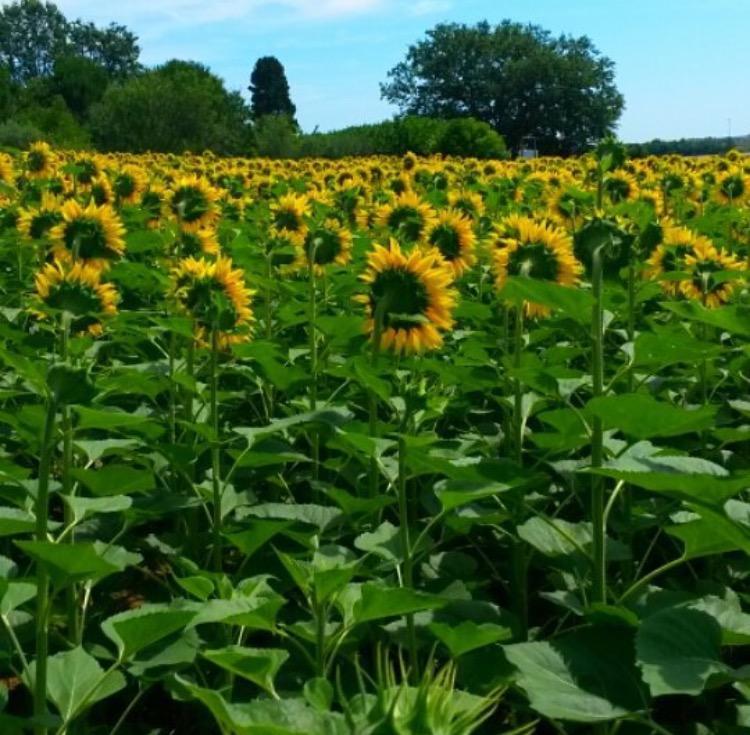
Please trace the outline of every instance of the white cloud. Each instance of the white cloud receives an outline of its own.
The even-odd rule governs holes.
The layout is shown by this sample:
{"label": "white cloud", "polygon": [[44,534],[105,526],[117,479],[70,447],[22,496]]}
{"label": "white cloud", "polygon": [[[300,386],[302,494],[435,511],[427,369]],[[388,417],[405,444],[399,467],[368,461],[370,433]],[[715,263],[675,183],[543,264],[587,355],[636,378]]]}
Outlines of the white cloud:
{"label": "white cloud", "polygon": [[57,4],[68,17],[77,17],[98,22],[114,21],[141,26],[148,23],[190,25],[245,20],[295,21],[300,20],[327,20],[359,15],[377,10],[385,6],[389,0],[210,0],[130,0],[124,3],[102,3],[98,0],[58,0]]}
{"label": "white cloud", "polygon": [[450,0],[417,0],[409,5],[409,13],[414,16],[418,16],[429,15],[446,11],[451,8],[451,4]]}

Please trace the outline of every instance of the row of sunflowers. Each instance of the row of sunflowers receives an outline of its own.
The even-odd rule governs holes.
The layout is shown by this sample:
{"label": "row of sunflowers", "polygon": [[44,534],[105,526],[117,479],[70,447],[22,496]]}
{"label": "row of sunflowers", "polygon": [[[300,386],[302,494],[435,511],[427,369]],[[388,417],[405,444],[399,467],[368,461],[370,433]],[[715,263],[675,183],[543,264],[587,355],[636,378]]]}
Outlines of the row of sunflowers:
{"label": "row of sunflowers", "polygon": [[583,158],[500,161],[415,156],[293,160],[229,159],[211,155],[107,154],[55,150],[43,142],[0,158],[0,728],[5,733],[220,733],[224,735],[386,735],[738,733],[750,725],[747,667],[750,530],[750,404],[744,399],[750,367],[747,272],[750,254],[750,158],[734,150],[721,157],[627,159],[622,147],[609,139]]}

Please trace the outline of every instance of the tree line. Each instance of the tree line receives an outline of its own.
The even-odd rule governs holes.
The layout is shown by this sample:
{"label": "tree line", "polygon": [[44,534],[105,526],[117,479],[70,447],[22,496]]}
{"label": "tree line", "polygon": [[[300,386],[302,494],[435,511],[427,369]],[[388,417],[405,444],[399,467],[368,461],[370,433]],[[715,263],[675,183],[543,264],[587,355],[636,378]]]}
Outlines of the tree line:
{"label": "tree line", "polygon": [[284,69],[276,57],[266,56],[257,60],[250,76],[249,95],[227,89],[222,79],[196,61],[173,60],[153,68],[143,68],[137,36],[120,24],[101,27],[79,20],[69,21],[52,2],[17,0],[0,8],[0,146],[23,147],[39,137],[66,147],[94,147],[100,150],[174,152],[210,150],[225,155],[330,156],[414,152],[499,157],[531,146],[543,155],[580,153],[613,130],[625,103],[614,83],[614,65],[585,37],[553,36],[542,28],[505,21],[494,27],[484,21],[473,26],[441,23],[408,49],[404,60],[389,72],[380,94],[399,109],[394,120],[326,133],[302,133]]}

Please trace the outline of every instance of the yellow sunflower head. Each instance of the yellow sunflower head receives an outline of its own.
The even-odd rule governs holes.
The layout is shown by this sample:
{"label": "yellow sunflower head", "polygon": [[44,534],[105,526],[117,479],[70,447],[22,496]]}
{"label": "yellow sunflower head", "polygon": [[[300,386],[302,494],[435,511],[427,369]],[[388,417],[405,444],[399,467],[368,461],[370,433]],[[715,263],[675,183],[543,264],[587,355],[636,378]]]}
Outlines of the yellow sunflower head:
{"label": "yellow sunflower head", "polygon": [[473,219],[477,219],[483,215],[485,211],[485,206],[484,201],[479,193],[474,191],[465,190],[463,191],[451,191],[448,195],[448,200],[450,207],[462,213],[466,216]]}
{"label": "yellow sunflower head", "polygon": [[723,203],[739,203],[750,197],[750,178],[741,169],[735,168],[719,176],[716,185],[716,196],[719,201]]}
{"label": "yellow sunflower head", "polygon": [[116,172],[112,180],[112,189],[119,203],[124,204],[133,204],[138,201],[147,184],[147,177],[144,171],[139,167],[131,165],[126,165]]}
{"label": "yellow sunflower head", "polygon": [[366,331],[373,337],[380,333],[380,348],[389,349],[397,353],[413,354],[439,348],[443,342],[443,333],[453,327],[452,314],[456,304],[457,293],[453,286],[453,271],[441,260],[435,258],[433,254],[416,248],[405,254],[397,242],[391,238],[388,248],[377,244],[368,256],[368,266],[361,278],[368,287],[367,292],[355,298],[366,307]]}
{"label": "yellow sunflower head", "polygon": [[216,333],[220,346],[226,346],[249,339],[249,328],[253,320],[251,304],[252,292],[246,284],[243,269],[234,268],[231,258],[220,256],[212,260],[190,257],[182,259],[172,270],[172,294],[180,309],[191,316],[195,323],[196,337],[204,342],[206,334]]}
{"label": "yellow sunflower head", "polygon": [[312,207],[309,199],[306,195],[292,194],[285,194],[271,205],[271,211],[272,225],[276,230],[299,234],[303,236],[307,234],[308,226],[305,219],[312,214]]}
{"label": "yellow sunflower head", "polygon": [[388,230],[390,234],[409,243],[424,242],[427,234],[436,217],[434,209],[428,204],[420,199],[419,195],[413,191],[407,191],[398,195],[393,202],[383,205],[378,209],[376,221],[377,225]]}
{"label": "yellow sunflower head", "polygon": [[181,231],[178,237],[177,250],[182,257],[204,255],[217,256],[220,252],[220,247],[216,230],[212,228],[207,228],[195,231]]}
{"label": "yellow sunflower head", "polygon": [[439,212],[436,219],[430,227],[426,236],[427,245],[437,250],[439,254],[453,270],[454,275],[458,278],[476,262],[475,249],[476,238],[472,226],[472,221],[457,210],[444,210]]}
{"label": "yellow sunflower head", "polygon": [[31,144],[26,154],[24,162],[24,169],[26,174],[29,178],[36,179],[51,178],[55,170],[55,161],[53,152],[50,146],[45,142],[36,142]]}
{"label": "yellow sunflower head", "polygon": [[219,214],[218,201],[220,194],[206,179],[192,175],[180,179],[175,183],[169,202],[171,212],[178,221],[181,228],[186,230],[193,231],[211,226],[217,221]]}
{"label": "yellow sunflower head", "polygon": [[124,233],[125,229],[115,212],[107,205],[98,206],[92,201],[85,207],[71,198],[63,204],[61,209],[62,221],[50,231],[55,257],[61,260],[71,259],[83,261],[99,267],[104,267],[111,261],[121,256],[125,249]]}
{"label": "yellow sunflower head", "polygon": [[48,192],[44,192],[38,205],[20,209],[18,213],[17,228],[21,235],[28,240],[38,240],[46,236],[49,231],[61,221],[61,202],[56,196]]}
{"label": "yellow sunflower head", "polygon": [[345,265],[351,260],[352,242],[352,236],[348,229],[341,226],[337,220],[328,219],[321,225],[311,228],[308,232],[299,251],[298,265],[309,268],[310,262],[314,264],[316,272],[321,273],[325,270],[325,267],[332,264]]}
{"label": "yellow sunflower head", "polygon": [[[572,238],[564,230],[524,217],[514,217],[511,223],[501,224],[501,228],[506,227],[510,235],[497,240],[495,249],[492,253],[496,287],[501,290],[510,276],[523,276],[553,282],[565,286],[573,286],[579,282],[583,267],[574,255]],[[527,316],[545,316],[549,314],[549,309],[539,304],[528,302],[523,305]]]}
{"label": "yellow sunflower head", "polygon": [[76,332],[88,332],[97,337],[102,331],[100,318],[116,315],[118,295],[114,284],[102,282],[102,273],[100,269],[80,261],[61,261],[56,259],[52,262],[46,263],[35,276],[35,287],[38,306],[33,310],[36,315],[43,318],[56,313],[67,313],[72,317],[71,328]]}

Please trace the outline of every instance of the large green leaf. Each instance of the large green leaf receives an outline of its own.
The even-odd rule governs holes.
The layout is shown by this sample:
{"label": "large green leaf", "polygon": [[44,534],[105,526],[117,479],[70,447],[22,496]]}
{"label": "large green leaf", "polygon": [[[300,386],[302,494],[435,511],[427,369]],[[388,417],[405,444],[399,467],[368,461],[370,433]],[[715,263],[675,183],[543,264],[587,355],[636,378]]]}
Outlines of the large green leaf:
{"label": "large green leaf", "polygon": [[712,675],[728,673],[729,669],[720,659],[721,627],[715,618],[703,611],[687,608],[668,608],[646,618],[640,625],[636,641],[638,664],[653,696],[672,694],[683,694],[698,695],[703,691]]}
{"label": "large green leaf", "polygon": [[[119,671],[105,671],[96,660],[80,646],[73,649],[56,654],[48,658],[47,687],[48,698],[52,701],[65,722],[73,720],[89,707],[121,690],[126,684],[124,676]],[[33,682],[36,671],[36,661],[30,665],[30,678]]]}
{"label": "large green leaf", "polygon": [[185,628],[196,615],[196,610],[165,604],[148,604],[136,609],[123,612],[109,618],[102,623],[102,630],[117,646],[120,660],[127,660],[143,649]]}
{"label": "large green leaf", "polygon": [[354,608],[354,617],[357,623],[361,623],[409,614],[442,607],[450,602],[449,598],[434,595],[403,587],[390,587],[381,583],[374,582],[361,585],[361,598]]}
{"label": "large green leaf", "polygon": [[505,655],[518,670],[517,684],[524,690],[535,710],[548,718],[588,723],[604,722],[621,718],[647,709],[647,701],[635,666],[633,640],[626,628],[589,627],[581,629],[552,641],[522,643],[504,646]]}
{"label": "large green leaf", "polygon": [[101,578],[122,570],[129,565],[137,564],[141,559],[140,555],[128,552],[120,547],[110,546],[97,542],[93,544],[89,543],[56,544],[49,542],[27,541],[15,541],[16,545],[31,558],[46,565],[56,582],[69,582]]}
{"label": "large green leaf", "polygon": [[347,735],[350,731],[346,725],[343,715],[331,712],[323,713],[307,704],[303,699],[267,700],[258,700],[237,704],[228,702],[215,690],[200,687],[181,677],[176,678],[177,683],[209,709],[224,732],[229,732],[233,735]]}
{"label": "large green leaf", "polygon": [[553,282],[536,279],[520,277],[510,277],[506,282],[501,293],[502,298],[519,305],[526,301],[541,304],[554,310],[558,310],[566,315],[584,324],[590,322],[592,311],[592,298],[590,292],[577,288],[564,287]]}
{"label": "large green leaf", "polygon": [[270,649],[249,648],[233,645],[221,649],[207,650],[202,654],[205,658],[220,667],[257,685],[273,696],[275,696],[274,680],[280,668],[289,657],[289,653],[283,649]]}
{"label": "large green leaf", "polygon": [[708,406],[690,410],[657,400],[645,394],[626,394],[620,395],[597,397],[587,403],[587,411],[601,418],[605,428],[618,428],[626,434],[639,439],[645,439],[653,437],[670,437],[712,428],[715,422],[716,408]]}

